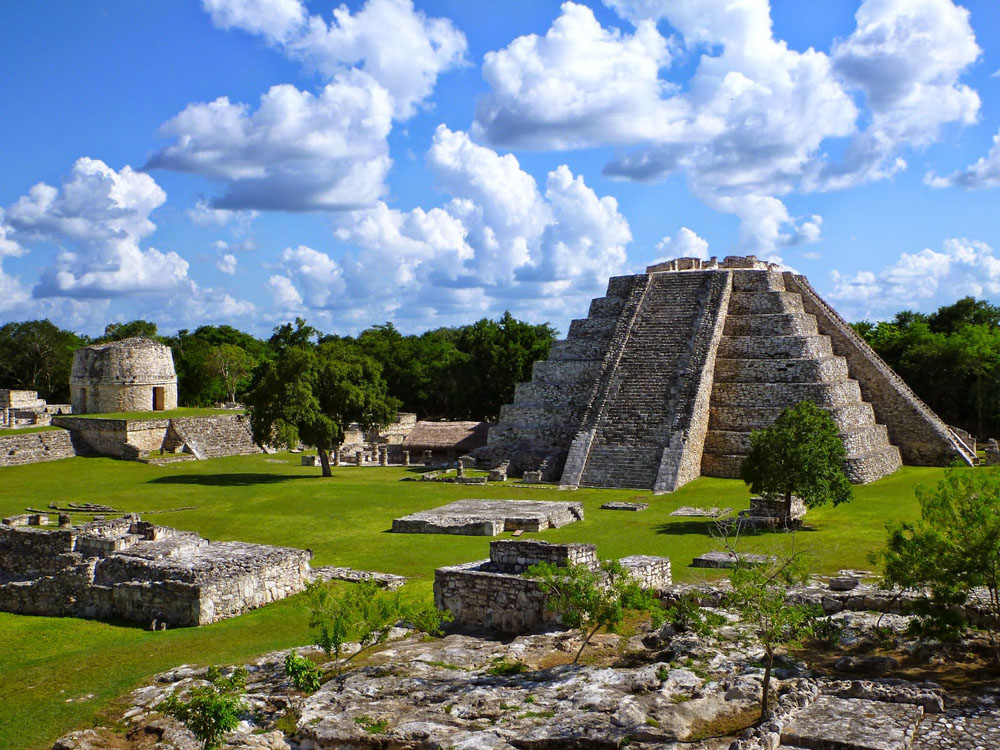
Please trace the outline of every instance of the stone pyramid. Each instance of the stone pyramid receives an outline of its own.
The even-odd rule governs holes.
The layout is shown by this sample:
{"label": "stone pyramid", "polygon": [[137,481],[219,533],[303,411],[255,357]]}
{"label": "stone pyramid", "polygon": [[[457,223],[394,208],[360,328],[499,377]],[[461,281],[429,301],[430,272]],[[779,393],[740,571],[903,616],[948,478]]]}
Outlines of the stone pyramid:
{"label": "stone pyramid", "polygon": [[847,452],[846,471],[853,483],[867,483],[892,473],[902,464],[947,465],[957,458],[972,463],[975,454],[906,385],[812,288],[806,279],[750,256],[703,261],[686,257],[652,266],[643,274],[611,278],[606,296],[592,301],[588,318],[572,321],[567,338],[555,343],[547,360],[535,363],[531,382],[517,385],[514,403],[504,406],[483,453],[493,461],[510,460],[512,472],[542,468],[545,479],[567,486],[627,487],[669,492],[699,476],[737,477],[753,430],[769,425],[784,408],[809,399],[829,412],[837,424]]}

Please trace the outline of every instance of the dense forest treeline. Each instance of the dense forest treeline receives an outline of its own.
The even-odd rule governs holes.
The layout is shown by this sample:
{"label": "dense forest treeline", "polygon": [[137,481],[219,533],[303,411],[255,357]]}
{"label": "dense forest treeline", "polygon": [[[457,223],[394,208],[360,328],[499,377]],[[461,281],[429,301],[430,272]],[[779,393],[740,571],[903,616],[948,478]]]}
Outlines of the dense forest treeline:
{"label": "dense forest treeline", "polygon": [[469,325],[431,330],[418,335],[402,335],[390,322],[367,329],[355,337],[324,334],[301,320],[277,327],[269,339],[260,339],[232,327],[208,325],[167,336],[158,335],[156,323],[143,320],[109,324],[102,336],[92,338],[62,329],[46,320],[7,323],[0,328],[0,388],[33,389],[52,404],[69,402],[69,378],[75,348],[142,335],[171,346],[178,377],[178,402],[185,406],[204,406],[233,399],[251,383],[254,370],[290,346],[312,347],[336,343],[336,350],[348,357],[356,355],[370,358],[378,364],[390,395],[401,403],[400,410],[416,412],[419,418],[496,419],[502,404],[512,401],[515,384],[530,379],[532,362],[546,358],[556,332],[549,324],[531,325],[506,313],[498,320],[482,319]]}
{"label": "dense forest treeline", "polygon": [[1000,436],[1000,307],[972,297],[966,297],[928,314],[909,311],[898,312],[891,321],[854,323],[853,327],[873,348],[946,423],[966,430],[981,439]]}
{"label": "dense forest treeline", "polygon": [[[483,319],[465,326],[435,329],[418,335],[403,335],[390,323],[370,327],[354,338],[323,334],[302,321],[278,327],[269,339],[260,339],[229,326],[204,326],[159,337],[155,323],[141,320],[107,325],[103,336],[93,339],[59,328],[48,321],[16,322],[0,326],[0,388],[24,388],[38,391],[41,396],[54,403],[68,402],[68,383],[73,350],[90,343],[144,335],[171,346],[178,374],[180,404],[202,406],[231,399],[250,384],[253,370],[289,345],[318,345],[337,341],[339,351],[370,357],[378,363],[389,394],[402,403],[399,409],[416,412],[420,418],[495,419],[502,404],[512,401],[515,384],[530,379],[532,362],[546,357],[556,334],[551,325],[530,325],[506,313],[498,320]],[[962,428],[981,438],[1000,435],[1000,307],[968,296],[928,314],[902,310],[891,321],[862,321],[853,325],[883,359],[948,423]]]}

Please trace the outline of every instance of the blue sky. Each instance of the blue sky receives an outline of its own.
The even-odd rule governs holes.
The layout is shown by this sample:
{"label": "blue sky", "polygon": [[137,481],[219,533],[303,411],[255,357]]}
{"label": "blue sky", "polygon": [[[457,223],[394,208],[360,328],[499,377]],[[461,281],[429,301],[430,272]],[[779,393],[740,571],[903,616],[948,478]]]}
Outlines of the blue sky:
{"label": "blue sky", "polygon": [[371,0],[343,5],[297,0],[46,0],[0,5],[0,156],[0,321],[48,317],[60,325],[96,334],[111,320],[152,319],[165,331],[223,322],[260,334],[298,314],[325,331],[348,333],[389,319],[409,333],[504,312],[566,329],[615,274],[636,272],[660,257],[754,253],[800,271],[850,319],[886,317],[903,308],[930,310],[968,293],[1000,303],[1000,11],[995,0],[772,0],[608,0],[592,3]]}

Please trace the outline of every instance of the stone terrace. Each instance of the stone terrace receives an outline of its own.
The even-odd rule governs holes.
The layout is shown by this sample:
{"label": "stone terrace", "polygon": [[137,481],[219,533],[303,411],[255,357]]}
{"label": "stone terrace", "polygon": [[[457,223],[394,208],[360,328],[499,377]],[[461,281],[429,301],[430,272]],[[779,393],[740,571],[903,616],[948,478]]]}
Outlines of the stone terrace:
{"label": "stone terrace", "polygon": [[583,505],[578,502],[564,502],[466,499],[454,502],[438,508],[419,512],[393,520],[392,531],[399,533],[426,533],[489,536],[495,536],[503,532],[520,530],[536,532],[551,528],[557,528],[583,519]]}
{"label": "stone terrace", "polygon": [[134,513],[122,518],[53,531],[0,524],[0,610],[25,614],[103,618],[119,617],[137,622],[176,626],[201,625],[232,617],[302,590],[310,573],[309,551],[235,542],[212,543],[191,532],[183,532],[141,521]]}

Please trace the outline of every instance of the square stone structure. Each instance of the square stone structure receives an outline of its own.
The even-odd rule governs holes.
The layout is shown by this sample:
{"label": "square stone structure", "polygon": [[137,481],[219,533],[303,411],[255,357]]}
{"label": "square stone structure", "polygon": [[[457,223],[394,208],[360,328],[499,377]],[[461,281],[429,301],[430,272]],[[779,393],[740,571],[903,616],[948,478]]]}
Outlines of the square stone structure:
{"label": "square stone structure", "polygon": [[[924,712],[922,707],[915,705],[879,702],[862,699],[841,699],[831,696],[820,696],[816,701],[797,714],[781,733],[782,745],[806,748],[843,748],[851,750],[907,750],[912,747],[915,734]],[[978,746],[974,741],[969,747]]]}
{"label": "square stone structure", "polygon": [[[542,561],[558,566],[584,565],[594,570],[598,565],[595,545],[582,543],[556,544],[533,540],[497,540],[490,543],[490,559],[460,565],[439,568],[435,571],[434,594],[437,608],[451,612],[457,625],[466,627],[512,633],[525,632],[556,619],[556,615],[547,609],[547,596],[540,590],[537,581],[522,575],[531,566]],[[620,564],[644,586],[655,590],[671,584],[670,560],[664,557],[632,556],[620,559]]]}
{"label": "square stone structure", "polygon": [[70,380],[72,409],[74,414],[155,411],[177,409],[177,380],[171,349],[167,346],[146,338],[130,338],[124,340],[84,347],[75,351]]}
{"label": "square stone structure", "polygon": [[72,616],[104,619],[118,617],[149,625],[153,620],[173,627],[201,625],[232,617],[303,590],[310,573],[311,551],[239,542],[210,542],[198,535],[148,523],[133,514],[117,519],[52,530],[0,523],[0,611],[47,616]]}
{"label": "square stone structure", "polygon": [[545,479],[565,486],[620,487],[670,492],[699,476],[737,477],[753,430],[771,425],[782,410],[806,399],[827,411],[836,423],[847,453],[845,471],[853,483],[866,483],[893,473],[901,464],[948,465],[957,458],[971,465],[976,455],[951,428],[935,415],[865,342],[813,289],[805,278],[750,256],[722,260],[682,258],[648,267],[645,274],[611,278],[606,296],[592,301],[588,317],[572,321],[567,338],[554,344],[546,361],[535,362],[531,382],[517,385],[513,404],[505,405],[480,455],[493,462],[510,459],[513,474],[545,466]]}
{"label": "square stone structure", "polygon": [[451,503],[435,509],[419,512],[393,520],[392,531],[399,533],[414,533],[495,536],[503,532],[520,530],[537,532],[550,528],[557,528],[583,519],[582,502],[563,502],[467,499]]}

